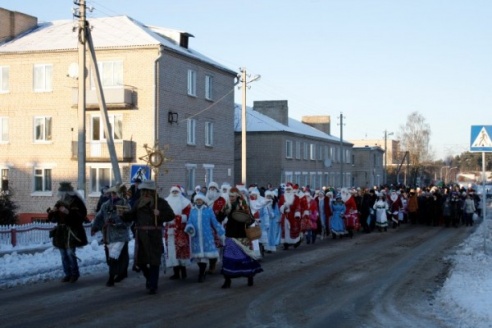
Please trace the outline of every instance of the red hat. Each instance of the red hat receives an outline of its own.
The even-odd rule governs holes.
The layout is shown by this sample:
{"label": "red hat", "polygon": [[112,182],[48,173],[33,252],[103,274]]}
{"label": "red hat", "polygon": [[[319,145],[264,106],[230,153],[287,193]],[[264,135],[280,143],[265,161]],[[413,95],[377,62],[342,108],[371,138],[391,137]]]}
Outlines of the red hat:
{"label": "red hat", "polygon": [[291,182],[287,182],[289,183],[286,183],[285,187],[288,188],[286,187],[293,188],[293,184]]}
{"label": "red hat", "polygon": [[299,185],[297,184],[296,183],[293,187],[294,190],[298,190],[299,189]]}

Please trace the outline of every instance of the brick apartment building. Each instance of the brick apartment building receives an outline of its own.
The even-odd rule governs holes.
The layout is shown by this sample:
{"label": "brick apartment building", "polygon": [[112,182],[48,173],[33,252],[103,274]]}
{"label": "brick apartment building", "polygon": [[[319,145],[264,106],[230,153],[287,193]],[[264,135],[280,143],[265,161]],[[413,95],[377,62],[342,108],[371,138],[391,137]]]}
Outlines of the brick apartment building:
{"label": "brick apartment building", "polygon": [[[147,26],[127,16],[89,19],[107,105],[111,129],[123,182],[130,184],[132,166],[146,164],[140,158],[146,155],[144,144],[167,148],[165,155],[171,159],[160,172],[158,182],[162,195],[167,196],[171,185],[178,184],[190,192],[196,184],[206,184],[212,180],[234,182],[234,79],[238,74],[188,47],[190,33]],[[78,168],[77,151],[77,106],[78,82],[73,73],[78,61],[77,46],[77,31],[72,20],[38,23],[36,17],[0,8],[0,171],[5,188],[6,184],[19,208],[20,222],[27,222],[42,215],[57,200],[57,189],[60,181],[71,181],[76,189]],[[85,192],[89,212],[93,213],[102,187],[113,183],[114,177],[94,87],[93,72],[89,71],[86,81],[87,94],[86,119],[86,173],[87,181]]]}

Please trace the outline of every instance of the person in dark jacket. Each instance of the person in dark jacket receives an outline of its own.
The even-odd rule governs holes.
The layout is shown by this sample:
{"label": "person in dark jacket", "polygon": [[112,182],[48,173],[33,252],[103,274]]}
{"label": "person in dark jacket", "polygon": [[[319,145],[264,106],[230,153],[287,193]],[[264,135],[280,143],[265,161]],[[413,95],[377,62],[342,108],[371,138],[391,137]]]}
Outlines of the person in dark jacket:
{"label": "person in dark jacket", "polygon": [[130,239],[129,232],[130,223],[123,221],[121,217],[125,207],[129,208],[127,201],[122,195],[122,186],[113,186],[106,191],[110,194],[110,199],[103,203],[100,210],[96,215],[92,224],[91,235],[93,235],[98,231],[102,231],[103,235],[103,240],[105,248],[106,259],[109,269],[109,278],[105,285],[109,287],[114,286],[115,282],[119,282],[126,278],[129,260],[128,247],[128,243]]}
{"label": "person in dark jacket", "polygon": [[70,182],[60,182],[60,186],[58,192],[59,199],[52,209],[48,208],[48,221],[58,223],[52,233],[53,241],[53,245],[59,249],[61,257],[64,274],[61,282],[76,282],[80,275],[76,254],[76,247],[81,247],[87,245],[87,238],[83,224],[86,219],[87,213],[87,208],[81,196],[75,191]]}
{"label": "person in dark jacket", "polygon": [[130,210],[123,214],[123,220],[127,222],[134,222],[136,231],[135,240],[134,262],[136,271],[142,271],[146,281],[146,287],[150,294],[156,294],[158,288],[159,270],[161,263],[161,257],[163,253],[163,223],[174,220],[174,213],[167,201],[157,196],[155,181],[147,180],[141,183],[139,187],[141,194],[140,198],[135,202]]}

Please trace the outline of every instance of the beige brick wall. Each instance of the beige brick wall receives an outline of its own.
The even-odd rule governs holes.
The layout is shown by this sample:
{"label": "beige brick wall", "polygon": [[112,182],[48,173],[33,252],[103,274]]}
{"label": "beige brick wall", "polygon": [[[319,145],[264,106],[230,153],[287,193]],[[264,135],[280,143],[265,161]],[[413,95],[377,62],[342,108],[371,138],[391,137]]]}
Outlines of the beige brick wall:
{"label": "beige brick wall", "polygon": [[[158,48],[145,49],[97,50],[97,61],[122,60],[124,64],[124,85],[128,88],[133,88],[137,107],[133,109],[110,109],[108,114],[123,114],[123,139],[135,141],[137,153],[133,163],[120,163],[123,181],[128,184],[130,164],[146,164],[139,158],[147,154],[143,145],[153,146],[155,142],[155,128],[159,129],[160,146],[169,145],[167,155],[173,159],[166,167],[168,174],[161,170],[159,182],[163,195],[167,196],[170,185],[178,183],[184,186],[186,177],[185,164],[192,163],[197,164],[197,183],[203,184],[204,174],[203,164],[214,164],[215,181],[227,180],[229,171],[233,173],[233,111],[234,99],[232,74],[198,62],[193,62],[180,56],[166,52],[160,60],[159,85],[159,113],[155,109],[156,90],[155,85],[155,61],[159,55]],[[67,76],[68,67],[78,59],[76,51],[49,53],[9,54],[0,53],[0,66],[8,66],[10,70],[10,93],[0,94],[0,116],[9,117],[9,143],[0,145],[0,168],[9,168],[9,185],[14,195],[13,199],[20,207],[19,213],[42,213],[55,202],[58,183],[63,180],[71,181],[76,188],[78,160],[72,158],[72,141],[77,141],[77,110],[72,103],[72,88],[77,88],[79,82]],[[53,64],[53,88],[52,92],[34,93],[33,88],[33,64]],[[52,168],[52,195],[33,196],[33,168],[38,165],[46,165]],[[52,117],[53,123],[52,138],[50,142],[40,144],[33,141],[33,118],[38,115]],[[197,121],[197,146],[186,146],[186,118],[192,114]],[[197,70],[197,98],[187,96],[187,70],[189,66]],[[213,147],[204,147],[204,125],[206,121],[214,122],[215,142]],[[204,84],[205,74],[214,75],[214,101],[204,100]],[[86,110],[86,140],[91,139],[90,115],[99,114],[99,110]],[[168,110],[178,111],[180,124],[167,123]],[[92,194],[87,193],[88,208],[91,213],[97,202],[98,193]],[[90,186],[89,169],[91,165],[110,165],[108,161],[100,163],[86,163],[87,192]],[[225,99],[217,100],[227,94]],[[158,115],[158,124],[154,123]]]}

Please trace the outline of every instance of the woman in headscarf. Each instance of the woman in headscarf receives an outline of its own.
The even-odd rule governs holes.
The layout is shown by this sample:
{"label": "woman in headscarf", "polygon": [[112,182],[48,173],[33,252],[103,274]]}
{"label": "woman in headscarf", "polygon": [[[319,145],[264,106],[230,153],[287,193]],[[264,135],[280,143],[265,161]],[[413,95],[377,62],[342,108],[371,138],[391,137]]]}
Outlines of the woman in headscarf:
{"label": "woman in headscarf", "polygon": [[251,241],[247,238],[245,230],[246,226],[251,224],[253,221],[247,201],[243,198],[238,188],[234,187],[229,190],[229,201],[222,211],[227,216],[226,231],[226,237],[223,255],[223,265],[221,273],[224,275],[224,283],[221,288],[231,288],[231,278],[246,277],[248,286],[253,286],[254,282],[254,276],[258,273],[263,271],[260,264],[257,260],[257,256],[253,251]]}

